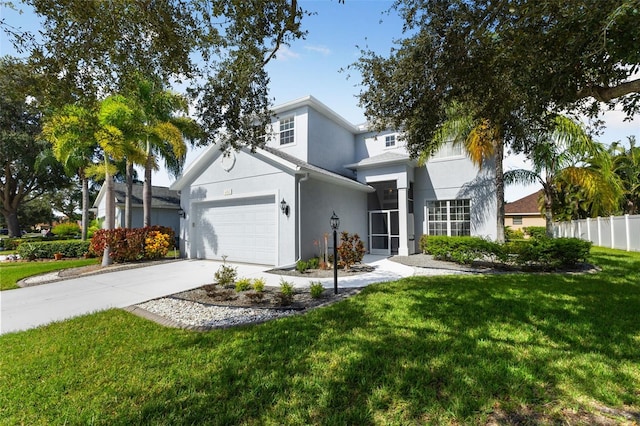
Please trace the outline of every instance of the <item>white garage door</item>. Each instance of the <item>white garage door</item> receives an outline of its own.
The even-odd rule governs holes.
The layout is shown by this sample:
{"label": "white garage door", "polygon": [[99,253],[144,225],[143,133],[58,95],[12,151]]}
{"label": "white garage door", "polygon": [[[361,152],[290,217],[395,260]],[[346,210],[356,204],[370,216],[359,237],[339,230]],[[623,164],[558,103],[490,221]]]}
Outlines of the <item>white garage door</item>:
{"label": "white garage door", "polygon": [[273,265],[277,262],[276,241],[276,215],[275,196],[231,200],[212,203],[205,203],[197,208],[195,232],[194,236],[197,258],[221,260],[224,255],[228,261]]}

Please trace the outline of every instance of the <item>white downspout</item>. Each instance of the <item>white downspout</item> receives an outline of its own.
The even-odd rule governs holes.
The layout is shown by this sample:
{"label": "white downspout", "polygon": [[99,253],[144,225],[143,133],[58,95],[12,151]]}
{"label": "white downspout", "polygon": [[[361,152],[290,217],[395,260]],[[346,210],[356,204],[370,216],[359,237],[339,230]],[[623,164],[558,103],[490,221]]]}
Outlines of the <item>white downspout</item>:
{"label": "white downspout", "polygon": [[296,260],[296,264],[301,258],[302,239],[301,230],[301,183],[309,179],[309,173],[306,173],[304,177],[299,180],[298,185],[298,198],[297,203],[298,211],[297,215],[298,249],[298,256]]}

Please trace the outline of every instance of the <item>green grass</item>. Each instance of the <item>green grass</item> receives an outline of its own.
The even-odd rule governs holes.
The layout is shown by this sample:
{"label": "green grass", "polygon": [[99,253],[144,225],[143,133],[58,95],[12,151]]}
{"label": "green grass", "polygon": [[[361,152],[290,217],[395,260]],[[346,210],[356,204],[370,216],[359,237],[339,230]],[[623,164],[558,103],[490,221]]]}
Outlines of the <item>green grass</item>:
{"label": "green grass", "polygon": [[0,262],[0,290],[6,290],[18,288],[16,283],[21,279],[40,274],[53,271],[96,264],[99,262],[99,259],[94,258],[90,259],[78,259],[54,261],[15,262]]}
{"label": "green grass", "polygon": [[201,333],[165,328],[117,309],[28,331],[0,336],[0,424],[190,425],[195,424],[303,425],[310,424],[511,424],[593,424],[603,419],[619,423],[640,421],[640,255],[594,248],[594,262],[604,269],[596,275],[516,274],[411,278],[369,287],[359,295],[302,316],[289,317],[263,324]]}

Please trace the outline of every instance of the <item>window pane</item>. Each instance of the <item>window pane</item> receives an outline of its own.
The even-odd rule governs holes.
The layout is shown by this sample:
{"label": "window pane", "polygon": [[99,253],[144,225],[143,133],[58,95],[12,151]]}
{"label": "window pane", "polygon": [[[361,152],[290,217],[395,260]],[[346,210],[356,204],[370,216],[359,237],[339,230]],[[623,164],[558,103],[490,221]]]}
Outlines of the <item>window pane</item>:
{"label": "window pane", "polygon": [[290,117],[280,121],[280,143],[281,145],[295,142],[294,141],[294,117]]}

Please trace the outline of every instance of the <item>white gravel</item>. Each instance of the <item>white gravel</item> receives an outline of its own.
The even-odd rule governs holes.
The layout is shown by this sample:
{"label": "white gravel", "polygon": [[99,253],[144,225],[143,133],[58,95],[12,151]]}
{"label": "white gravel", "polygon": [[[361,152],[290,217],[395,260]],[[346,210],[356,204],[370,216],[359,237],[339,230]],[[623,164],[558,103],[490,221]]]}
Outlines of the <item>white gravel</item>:
{"label": "white gravel", "polygon": [[187,326],[206,327],[227,326],[264,321],[294,314],[296,310],[285,310],[263,309],[211,306],[189,301],[172,298],[162,298],[135,305],[138,307],[155,314]]}

